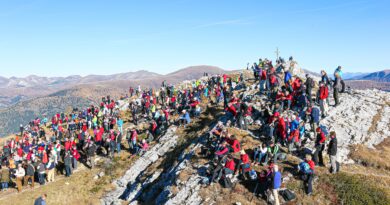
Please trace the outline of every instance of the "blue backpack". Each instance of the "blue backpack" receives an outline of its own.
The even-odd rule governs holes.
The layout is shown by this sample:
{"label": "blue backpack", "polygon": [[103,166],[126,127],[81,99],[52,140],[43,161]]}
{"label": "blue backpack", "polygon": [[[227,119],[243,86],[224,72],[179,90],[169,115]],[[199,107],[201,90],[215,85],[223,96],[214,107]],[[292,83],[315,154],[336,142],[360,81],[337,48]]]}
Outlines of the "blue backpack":
{"label": "blue backpack", "polygon": [[327,126],[321,125],[320,126],[320,127],[325,136],[328,137],[329,133],[326,127]]}
{"label": "blue backpack", "polygon": [[311,174],[312,173],[312,169],[311,171],[309,164],[306,162],[302,162],[299,164],[299,168],[303,173],[307,174]]}

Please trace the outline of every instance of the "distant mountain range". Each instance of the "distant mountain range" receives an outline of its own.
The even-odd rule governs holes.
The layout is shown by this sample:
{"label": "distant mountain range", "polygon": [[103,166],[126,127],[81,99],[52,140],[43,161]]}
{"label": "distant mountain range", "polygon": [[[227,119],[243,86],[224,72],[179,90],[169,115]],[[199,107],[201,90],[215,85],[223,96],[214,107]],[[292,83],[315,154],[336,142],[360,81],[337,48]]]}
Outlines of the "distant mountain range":
{"label": "distant mountain range", "polygon": [[102,96],[110,95],[116,99],[126,94],[130,86],[136,86],[140,85],[142,88],[159,87],[164,79],[168,83],[175,84],[187,80],[196,79],[202,76],[206,72],[212,75],[228,72],[220,68],[212,66],[192,66],[164,75],[159,74],[147,71],[139,71],[105,76],[101,75],[91,75],[83,77],[75,76],[52,78],[33,76],[29,76],[25,78],[0,78],[0,104],[2,103],[3,107],[0,111],[0,137],[12,133],[17,132],[20,124],[25,124],[37,117],[45,116],[51,116],[58,112],[62,112],[73,107],[83,108],[89,105],[98,103]]}

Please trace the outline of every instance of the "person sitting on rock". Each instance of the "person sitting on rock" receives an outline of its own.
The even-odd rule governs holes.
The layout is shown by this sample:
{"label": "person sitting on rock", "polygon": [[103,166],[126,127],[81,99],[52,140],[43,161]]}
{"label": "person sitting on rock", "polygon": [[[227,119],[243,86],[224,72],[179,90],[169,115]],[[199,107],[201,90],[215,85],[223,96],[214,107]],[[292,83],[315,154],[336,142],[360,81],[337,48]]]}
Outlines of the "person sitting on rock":
{"label": "person sitting on rock", "polygon": [[250,163],[251,165],[248,154],[246,154],[245,150],[241,150],[240,153],[240,159],[236,169],[238,171],[240,171],[240,174],[243,179],[246,180],[246,175],[250,168]]}
{"label": "person sitting on rock", "polygon": [[183,111],[182,109],[182,114],[179,118],[179,122],[180,126],[183,125],[185,126],[186,125],[190,123],[191,121],[189,113],[184,109]]}

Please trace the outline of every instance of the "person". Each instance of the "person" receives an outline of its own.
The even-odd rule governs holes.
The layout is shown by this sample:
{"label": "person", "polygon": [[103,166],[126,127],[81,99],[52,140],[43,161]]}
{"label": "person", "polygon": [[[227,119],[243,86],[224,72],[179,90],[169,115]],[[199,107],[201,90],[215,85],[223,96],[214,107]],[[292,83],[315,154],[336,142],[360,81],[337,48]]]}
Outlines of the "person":
{"label": "person", "polygon": [[238,164],[238,168],[235,170],[239,170],[241,171],[240,174],[245,181],[246,178],[246,172],[247,174],[249,167],[250,169],[250,162],[248,154],[246,154],[245,150],[241,150],[240,153],[240,159]]}
{"label": "person", "polygon": [[89,164],[91,169],[95,168],[94,167],[94,162],[95,164],[94,159],[95,153],[97,148],[95,144],[91,139],[87,144],[86,146],[87,156],[87,161]]}
{"label": "person", "polygon": [[186,110],[182,110],[182,114],[179,119],[180,121],[180,125],[184,125],[182,124],[186,125],[190,123],[191,121],[189,114]]}
{"label": "person", "polygon": [[25,170],[22,166],[22,164],[18,164],[18,167],[15,173],[16,179],[16,183],[18,191],[19,194],[22,190],[22,182],[25,175]]}
{"label": "person", "polygon": [[341,89],[340,93],[344,93],[345,91],[345,84],[342,77],[343,76],[342,67],[340,66],[338,66],[335,71],[334,74],[335,79],[338,79],[338,81],[341,85]]}
{"label": "person", "polygon": [[35,200],[34,205],[46,205],[46,202],[47,194],[42,194],[42,196],[41,196]]}
{"label": "person", "polygon": [[34,188],[34,182],[35,168],[33,164],[32,165],[31,161],[28,161],[27,167],[26,170],[26,174],[24,178],[24,184],[28,186],[29,180],[31,180],[31,187]]}
{"label": "person", "polygon": [[337,141],[336,134],[333,130],[331,133],[330,131],[330,136],[331,140],[329,141],[328,148],[328,152],[330,160],[331,168],[331,173],[333,173],[333,174],[337,172]]}
{"label": "person", "polygon": [[306,80],[305,84],[306,88],[306,93],[308,100],[311,105],[312,102],[312,90],[314,87],[314,80],[308,75],[310,74],[306,74]]}
{"label": "person", "polygon": [[315,164],[313,160],[311,155],[306,155],[305,158],[305,160],[298,165],[298,172],[300,176],[300,178],[304,181],[307,195],[311,195],[312,193],[312,181],[314,177],[314,172]]}
{"label": "person", "polygon": [[38,176],[38,180],[40,184],[40,185],[44,185],[45,184],[45,180],[46,168],[43,162],[41,161],[39,161],[38,164],[37,168]]}
{"label": "person", "polygon": [[47,173],[47,181],[50,182],[54,182],[54,177],[55,165],[56,165],[54,160],[50,159],[48,164],[46,165]]}
{"label": "person", "polygon": [[265,163],[266,165],[271,158],[273,159],[273,163],[276,163],[277,161],[277,160],[279,153],[279,145],[274,143],[275,142],[271,141],[269,146],[267,148],[267,154],[265,160],[264,164]]}
{"label": "person", "polygon": [[140,156],[144,153],[149,149],[149,145],[145,139],[142,139],[141,143],[139,145],[140,149],[138,151],[138,155]]}
{"label": "person", "polygon": [[326,137],[324,133],[321,128],[322,127],[318,127],[316,130],[317,133],[316,138],[315,145],[314,160],[315,164],[320,166],[324,166],[323,160],[323,156],[322,153],[324,149],[324,144],[326,140]]}
{"label": "person", "polygon": [[326,101],[328,98],[328,87],[322,82],[320,82],[319,95],[319,101],[321,113],[322,118],[325,118],[327,115],[327,101]]}
{"label": "person", "polygon": [[10,171],[8,167],[4,164],[3,163],[1,170],[1,179],[0,177],[1,181],[0,180],[1,184],[2,191],[7,191],[9,186],[10,178]]}
{"label": "person", "polygon": [[279,200],[279,196],[278,193],[280,186],[281,188],[282,180],[281,173],[279,172],[278,165],[274,164],[273,167],[273,172],[271,178],[271,184],[272,194],[274,198],[274,205],[278,205],[280,204]]}
{"label": "person", "polygon": [[71,166],[72,168],[72,161],[71,156],[69,151],[67,151],[64,158],[65,174],[66,177],[70,177],[72,173]]}
{"label": "person", "polygon": [[[331,83],[331,82],[325,70],[321,70],[321,81],[328,89],[329,91]],[[327,103],[329,106],[329,94],[327,98],[326,101],[327,99]]]}
{"label": "person", "polygon": [[335,102],[334,107],[337,107],[340,103],[339,98],[340,86],[342,86],[343,88],[344,81],[342,81],[342,77],[341,66],[340,66],[335,70],[334,74],[335,80],[334,78],[333,91],[333,95]]}
{"label": "person", "polygon": [[267,154],[267,147],[265,143],[261,144],[258,148],[255,148],[254,153],[254,162],[252,163],[257,164],[261,164],[261,163],[265,158]]}

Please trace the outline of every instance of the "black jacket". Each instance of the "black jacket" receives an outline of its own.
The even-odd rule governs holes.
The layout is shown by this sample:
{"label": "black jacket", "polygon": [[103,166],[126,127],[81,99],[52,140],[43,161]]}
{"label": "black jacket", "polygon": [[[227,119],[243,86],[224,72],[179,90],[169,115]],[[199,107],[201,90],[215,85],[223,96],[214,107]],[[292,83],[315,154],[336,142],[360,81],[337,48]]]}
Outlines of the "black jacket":
{"label": "black jacket", "polygon": [[335,156],[337,153],[337,139],[336,137],[332,139],[331,139],[328,145],[328,154],[332,156]]}

